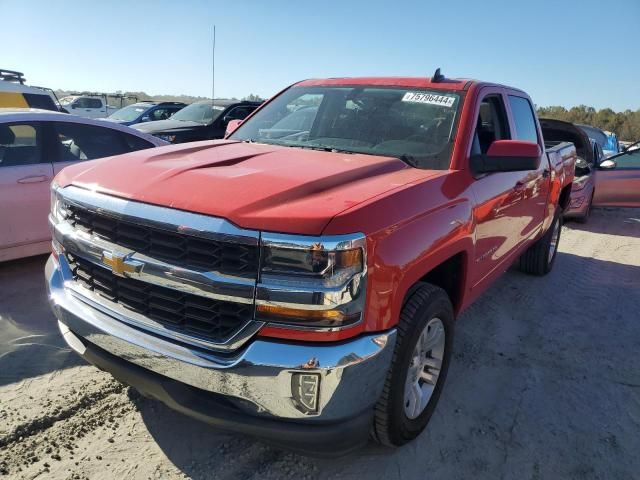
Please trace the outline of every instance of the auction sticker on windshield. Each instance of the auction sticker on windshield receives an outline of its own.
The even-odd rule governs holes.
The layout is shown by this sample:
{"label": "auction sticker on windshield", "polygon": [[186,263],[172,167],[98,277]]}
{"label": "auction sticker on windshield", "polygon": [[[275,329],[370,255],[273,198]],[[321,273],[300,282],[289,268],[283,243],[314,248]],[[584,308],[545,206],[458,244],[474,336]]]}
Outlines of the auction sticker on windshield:
{"label": "auction sticker on windshield", "polygon": [[402,99],[403,102],[421,103],[452,107],[455,102],[456,98],[451,96],[433,94],[429,93],[421,92],[407,92]]}

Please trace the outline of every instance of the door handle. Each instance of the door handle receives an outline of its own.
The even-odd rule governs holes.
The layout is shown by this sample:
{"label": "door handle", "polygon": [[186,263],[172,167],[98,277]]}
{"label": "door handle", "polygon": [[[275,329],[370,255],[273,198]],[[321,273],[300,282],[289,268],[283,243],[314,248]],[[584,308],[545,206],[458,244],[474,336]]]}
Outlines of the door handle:
{"label": "door handle", "polygon": [[24,177],[16,181],[20,184],[41,183],[50,179],[45,175],[40,175],[38,176],[30,176]]}

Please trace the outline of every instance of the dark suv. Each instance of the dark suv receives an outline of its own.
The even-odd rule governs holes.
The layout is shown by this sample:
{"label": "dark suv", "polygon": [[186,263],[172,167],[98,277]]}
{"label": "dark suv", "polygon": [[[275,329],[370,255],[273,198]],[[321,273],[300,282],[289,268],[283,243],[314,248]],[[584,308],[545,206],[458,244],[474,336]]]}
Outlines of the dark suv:
{"label": "dark suv", "polygon": [[244,119],[262,103],[249,101],[231,101],[217,100],[213,103],[208,100],[193,103],[186,107],[167,120],[156,121],[139,124],[133,127],[143,132],[148,133],[172,143],[178,143],[223,138],[229,121],[237,119]]}
{"label": "dark suv", "polygon": [[187,104],[180,102],[165,102],[141,101],[118,110],[103,120],[110,121],[129,126],[140,123],[165,120],[169,118],[178,111],[187,106]]}

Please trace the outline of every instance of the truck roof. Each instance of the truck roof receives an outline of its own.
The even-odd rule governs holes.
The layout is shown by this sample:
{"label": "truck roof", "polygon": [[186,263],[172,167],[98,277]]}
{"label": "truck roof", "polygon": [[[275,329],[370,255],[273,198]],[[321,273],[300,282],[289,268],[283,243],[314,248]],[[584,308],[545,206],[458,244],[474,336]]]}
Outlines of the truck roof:
{"label": "truck roof", "polygon": [[472,79],[462,78],[444,78],[434,81],[434,77],[346,77],[342,78],[310,79],[299,82],[295,86],[346,86],[369,85],[392,87],[427,88],[432,88],[444,90],[459,91],[467,90],[473,85],[481,86],[490,85],[494,85],[515,90],[520,90],[515,88],[490,82],[484,82]]}

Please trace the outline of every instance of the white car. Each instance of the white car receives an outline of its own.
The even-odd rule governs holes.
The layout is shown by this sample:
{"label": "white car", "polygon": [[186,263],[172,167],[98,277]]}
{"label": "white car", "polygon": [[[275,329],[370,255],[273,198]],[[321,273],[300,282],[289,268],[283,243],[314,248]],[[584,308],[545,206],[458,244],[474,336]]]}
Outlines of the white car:
{"label": "white car", "polygon": [[34,109],[0,109],[0,262],[17,258],[45,253],[50,250],[50,235],[47,218],[50,207],[50,183],[54,176],[66,166],[78,162],[101,158],[169,144],[160,139],[119,124],[81,118],[67,114]]}
{"label": "white car", "polygon": [[60,99],[61,106],[66,109],[68,113],[87,118],[105,118],[116,112],[120,108],[107,105],[107,96],[93,95],[72,95],[70,96],[66,96]]}

